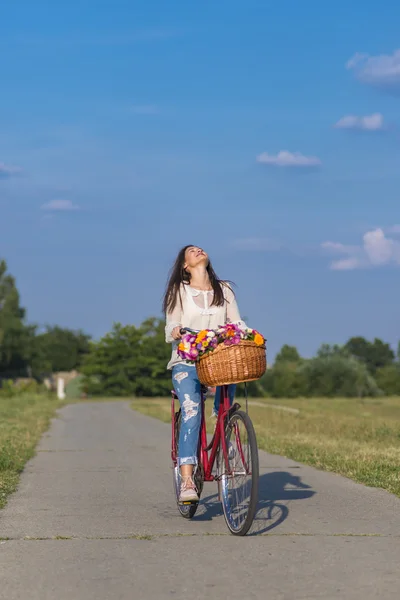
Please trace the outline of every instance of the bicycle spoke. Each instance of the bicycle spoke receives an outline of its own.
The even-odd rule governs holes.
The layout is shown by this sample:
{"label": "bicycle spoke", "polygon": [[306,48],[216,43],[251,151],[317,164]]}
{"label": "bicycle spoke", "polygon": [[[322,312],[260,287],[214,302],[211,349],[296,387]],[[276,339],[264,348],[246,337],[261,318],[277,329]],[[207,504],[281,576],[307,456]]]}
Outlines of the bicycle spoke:
{"label": "bicycle spoke", "polygon": [[226,429],[226,440],[228,451],[229,469],[226,468],[224,459],[220,460],[220,471],[219,475],[222,494],[224,513],[228,526],[233,533],[244,535],[248,530],[254,517],[257,500],[258,478],[258,454],[254,430],[249,417],[241,411],[237,411],[231,418]]}

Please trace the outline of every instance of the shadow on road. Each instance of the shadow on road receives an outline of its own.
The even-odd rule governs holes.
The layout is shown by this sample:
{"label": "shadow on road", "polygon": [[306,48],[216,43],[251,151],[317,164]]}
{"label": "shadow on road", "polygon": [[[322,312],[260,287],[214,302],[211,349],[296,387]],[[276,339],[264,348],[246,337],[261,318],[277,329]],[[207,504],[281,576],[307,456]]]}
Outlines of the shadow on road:
{"label": "shadow on road", "polygon": [[275,528],[285,521],[289,514],[289,505],[291,501],[306,499],[314,496],[316,492],[298,476],[286,471],[274,471],[260,476],[259,483],[259,496],[258,509],[256,514],[251,532],[252,535],[259,535],[267,532]]}
{"label": "shadow on road", "polygon": [[[262,474],[259,479],[259,497],[258,508],[251,531],[251,535],[259,535],[267,532],[279,526],[289,516],[289,505],[291,501],[306,499],[314,496],[316,492],[307,484],[302,481],[300,477],[286,471],[276,471]],[[208,521],[223,515],[222,506],[218,499],[218,495],[214,494],[202,499],[201,504],[201,509],[198,514],[194,517],[193,521]]]}

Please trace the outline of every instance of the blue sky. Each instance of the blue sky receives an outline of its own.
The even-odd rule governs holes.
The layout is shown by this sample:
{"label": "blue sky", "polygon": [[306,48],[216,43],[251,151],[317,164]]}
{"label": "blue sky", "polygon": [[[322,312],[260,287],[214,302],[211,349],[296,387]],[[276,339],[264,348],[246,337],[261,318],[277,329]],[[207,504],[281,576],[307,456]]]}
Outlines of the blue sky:
{"label": "blue sky", "polygon": [[283,343],[295,344],[304,356],[312,355],[322,342],[344,343],[351,335],[378,336],[396,346],[399,335],[400,210],[399,205],[400,163],[400,4],[390,1],[321,2],[217,1],[197,3],[175,1],[71,0],[67,3],[17,0],[3,7],[0,28],[1,75],[0,102],[0,251],[15,274],[30,321],[82,328],[97,337],[109,330],[113,321],[138,324],[149,315],[158,315],[167,272],[179,248],[187,242],[202,245],[211,255],[217,273],[236,282],[241,311],[251,325],[267,334],[271,358]]}

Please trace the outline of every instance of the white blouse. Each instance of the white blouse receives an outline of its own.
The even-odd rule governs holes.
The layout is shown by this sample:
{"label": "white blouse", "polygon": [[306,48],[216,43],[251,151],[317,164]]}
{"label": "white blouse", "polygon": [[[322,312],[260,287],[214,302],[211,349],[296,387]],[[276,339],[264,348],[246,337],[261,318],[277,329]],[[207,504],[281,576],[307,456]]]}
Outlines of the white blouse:
{"label": "white blouse", "polygon": [[210,329],[215,329],[229,322],[237,324],[242,327],[246,327],[246,324],[241,320],[235,296],[230,287],[223,285],[223,289],[225,301],[223,306],[211,306],[214,292],[198,290],[186,284],[181,284],[182,308],[178,296],[176,305],[173,311],[167,313],[166,317],[165,338],[167,343],[172,343],[172,354],[171,358],[166,369],[170,369],[177,364],[186,362],[178,356],[177,349],[180,340],[174,340],[171,335],[174,328],[178,326],[185,327],[195,330]]}

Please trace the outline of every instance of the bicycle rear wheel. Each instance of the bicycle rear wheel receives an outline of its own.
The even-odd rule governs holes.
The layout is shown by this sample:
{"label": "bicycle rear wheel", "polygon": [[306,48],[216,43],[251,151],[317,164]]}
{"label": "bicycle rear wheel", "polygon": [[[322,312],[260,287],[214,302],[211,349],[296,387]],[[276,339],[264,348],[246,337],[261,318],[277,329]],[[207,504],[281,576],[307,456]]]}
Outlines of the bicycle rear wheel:
{"label": "bicycle rear wheel", "polygon": [[226,524],[233,535],[245,536],[252,524],[257,509],[259,473],[259,462],[256,436],[252,422],[246,412],[236,410],[231,416],[226,426],[225,433],[226,444],[228,451],[228,458],[229,468],[227,468],[221,444],[219,454],[219,463],[218,470],[219,488]]}
{"label": "bicycle rear wheel", "polygon": [[[179,502],[180,488],[180,474],[178,465],[174,465],[173,470],[173,485],[178,509],[182,517],[189,519],[193,518],[197,510],[199,503],[182,504]],[[175,415],[175,434],[176,456],[179,456],[179,439],[181,424],[181,410]],[[203,484],[202,469],[200,464],[194,474],[194,480],[199,496],[200,496],[202,490]]]}

